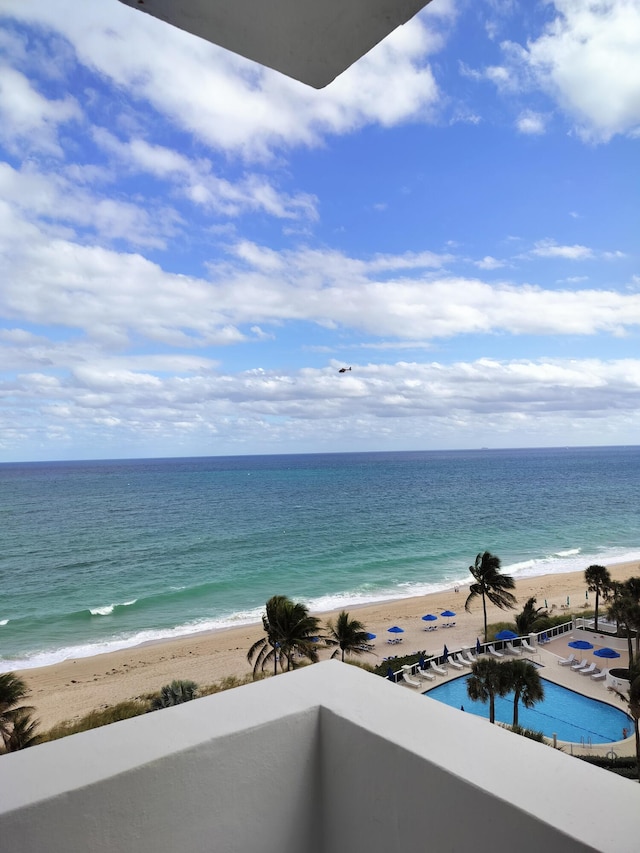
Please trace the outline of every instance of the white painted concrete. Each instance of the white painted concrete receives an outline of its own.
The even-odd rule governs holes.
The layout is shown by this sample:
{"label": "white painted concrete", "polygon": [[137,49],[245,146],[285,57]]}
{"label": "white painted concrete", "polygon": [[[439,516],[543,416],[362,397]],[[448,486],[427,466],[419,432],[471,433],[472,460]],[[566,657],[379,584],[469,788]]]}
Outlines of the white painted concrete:
{"label": "white painted concrete", "polygon": [[640,786],[494,726],[335,660],[261,682],[0,758],[0,847],[11,853],[62,853],[132,851],[139,853],[193,853],[212,850],[237,853],[333,853],[341,849],[378,853],[436,850],[542,853],[546,851],[636,851],[640,830]]}
{"label": "white painted concrete", "polygon": [[179,0],[120,0],[125,4],[145,12],[189,32],[317,88],[325,86],[401,24],[405,23],[431,0]]}

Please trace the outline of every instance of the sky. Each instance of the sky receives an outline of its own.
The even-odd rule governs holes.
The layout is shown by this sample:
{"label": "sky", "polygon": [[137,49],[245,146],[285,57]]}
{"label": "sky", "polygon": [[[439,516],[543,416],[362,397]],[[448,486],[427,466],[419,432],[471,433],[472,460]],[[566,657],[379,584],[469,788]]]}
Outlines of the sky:
{"label": "sky", "polygon": [[0,0],[0,462],[75,459],[640,444],[640,0],[435,0],[325,88],[317,91],[113,0]]}

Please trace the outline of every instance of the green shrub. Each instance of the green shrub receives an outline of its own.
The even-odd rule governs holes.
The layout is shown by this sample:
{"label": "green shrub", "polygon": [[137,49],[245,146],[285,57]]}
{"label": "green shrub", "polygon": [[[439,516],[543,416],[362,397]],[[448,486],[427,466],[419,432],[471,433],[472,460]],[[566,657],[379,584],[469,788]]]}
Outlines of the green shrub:
{"label": "green shrub", "polygon": [[544,743],[544,737],[543,733],[532,729],[524,728],[520,726],[512,726],[511,729],[513,732],[522,736],[533,740],[537,742]]}

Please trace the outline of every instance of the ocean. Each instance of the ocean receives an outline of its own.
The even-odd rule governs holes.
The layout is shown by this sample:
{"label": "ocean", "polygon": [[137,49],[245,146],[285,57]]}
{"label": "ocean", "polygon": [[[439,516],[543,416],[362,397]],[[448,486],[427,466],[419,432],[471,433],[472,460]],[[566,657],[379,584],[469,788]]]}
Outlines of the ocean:
{"label": "ocean", "polygon": [[468,568],[479,551],[489,550],[501,558],[503,569],[516,577],[583,570],[589,565],[640,559],[640,447],[617,447],[436,452],[395,452],[0,464],[0,671],[28,668],[211,629],[259,621],[266,599],[278,593],[303,601],[316,611],[418,595],[469,582]]}

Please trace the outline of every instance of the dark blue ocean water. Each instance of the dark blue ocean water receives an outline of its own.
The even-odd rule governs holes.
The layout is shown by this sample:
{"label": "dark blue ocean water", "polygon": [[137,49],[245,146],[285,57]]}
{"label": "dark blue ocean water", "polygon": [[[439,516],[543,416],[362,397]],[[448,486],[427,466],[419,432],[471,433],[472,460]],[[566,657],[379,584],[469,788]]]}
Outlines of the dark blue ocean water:
{"label": "dark blue ocean water", "polygon": [[154,639],[259,620],[266,598],[278,592],[307,602],[315,610],[421,594],[465,581],[476,553],[487,548],[501,557],[504,568],[517,577],[583,569],[590,564],[640,559],[640,447],[623,448],[339,454],[14,464],[0,464],[0,669],[48,664],[67,657],[93,654]]}

